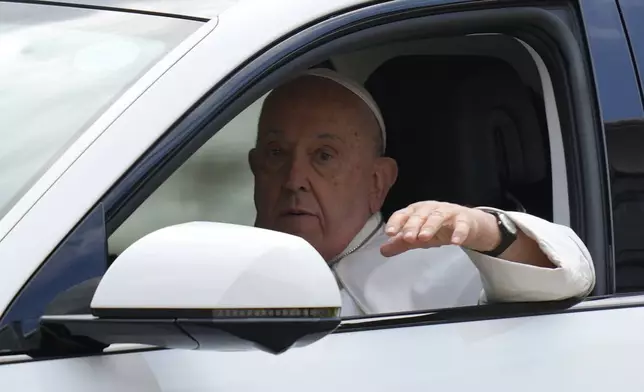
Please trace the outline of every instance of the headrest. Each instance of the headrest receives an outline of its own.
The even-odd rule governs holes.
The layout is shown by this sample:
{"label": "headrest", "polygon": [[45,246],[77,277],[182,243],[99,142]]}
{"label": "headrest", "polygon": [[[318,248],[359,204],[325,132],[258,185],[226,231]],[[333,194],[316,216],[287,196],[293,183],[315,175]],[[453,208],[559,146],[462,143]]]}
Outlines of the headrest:
{"label": "headrest", "polygon": [[518,181],[532,182],[544,178],[546,171],[540,124],[530,92],[514,69],[502,60],[478,56],[449,56],[412,55],[397,57],[387,61],[374,71],[365,84],[380,107],[388,132],[388,146],[385,154],[397,160],[399,167],[399,178],[392,190],[383,209],[386,213],[421,199],[443,200],[468,205],[505,206],[504,186],[509,182]]}

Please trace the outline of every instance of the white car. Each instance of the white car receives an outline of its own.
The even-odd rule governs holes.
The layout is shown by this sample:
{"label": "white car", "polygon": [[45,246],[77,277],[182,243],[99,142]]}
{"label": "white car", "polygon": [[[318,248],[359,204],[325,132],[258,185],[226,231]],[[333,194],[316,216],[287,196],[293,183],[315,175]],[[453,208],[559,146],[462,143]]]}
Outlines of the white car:
{"label": "white car", "polygon": [[[644,29],[644,9],[638,0],[480,1],[444,0],[374,1],[356,0],[178,0],[60,1],[0,1],[0,390],[25,392],[345,390],[358,391],[641,391],[639,352],[644,349],[644,142]],[[388,125],[388,153],[399,161],[400,177],[385,205],[385,214],[416,200],[434,199],[517,208],[572,227],[587,244],[595,262],[598,281],[591,297],[583,301],[495,304],[339,319],[341,304],[337,283],[323,259],[302,238],[254,228],[253,181],[247,162],[263,96],[296,72],[315,66],[333,68],[364,83],[393,122]],[[441,167],[429,181],[418,181],[418,167]]]}

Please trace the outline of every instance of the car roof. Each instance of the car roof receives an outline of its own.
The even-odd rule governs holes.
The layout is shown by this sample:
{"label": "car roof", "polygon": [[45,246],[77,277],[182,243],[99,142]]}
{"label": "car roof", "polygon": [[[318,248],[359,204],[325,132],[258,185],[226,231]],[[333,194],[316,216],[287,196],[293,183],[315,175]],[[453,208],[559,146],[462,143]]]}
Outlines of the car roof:
{"label": "car roof", "polygon": [[213,18],[228,8],[242,0],[59,0],[58,3],[70,4],[97,7],[116,8],[140,11],[163,13],[202,18]]}

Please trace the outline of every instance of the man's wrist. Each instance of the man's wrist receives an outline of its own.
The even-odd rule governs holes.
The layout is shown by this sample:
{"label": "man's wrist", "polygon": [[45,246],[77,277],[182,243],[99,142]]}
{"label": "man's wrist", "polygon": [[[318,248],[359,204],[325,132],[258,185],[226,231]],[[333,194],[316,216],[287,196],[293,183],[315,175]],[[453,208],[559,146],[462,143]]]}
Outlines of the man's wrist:
{"label": "man's wrist", "polygon": [[495,216],[485,211],[476,209],[477,213],[477,232],[473,239],[475,240],[470,244],[466,245],[467,248],[480,252],[489,252],[497,248],[500,244],[502,240],[500,230]]}

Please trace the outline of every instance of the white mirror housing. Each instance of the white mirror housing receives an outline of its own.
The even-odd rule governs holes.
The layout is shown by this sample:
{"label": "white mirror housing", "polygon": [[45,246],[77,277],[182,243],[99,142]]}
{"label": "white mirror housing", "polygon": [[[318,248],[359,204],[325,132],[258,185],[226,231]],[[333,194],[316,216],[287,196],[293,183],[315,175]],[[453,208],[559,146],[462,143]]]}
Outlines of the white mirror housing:
{"label": "white mirror housing", "polygon": [[115,310],[165,311],[172,309],[195,312],[234,309],[332,309],[337,312],[341,305],[339,290],[334,276],[325,261],[309,243],[298,237],[273,231],[231,224],[204,222],[193,222],[167,227],[156,231],[138,240],[121,254],[105,274],[92,300],[91,306],[96,315]]}
{"label": "white mirror housing", "polygon": [[66,335],[76,335],[106,344],[123,343],[149,344],[172,348],[241,350],[255,348],[279,354],[294,345],[308,344],[333,331],[340,323],[341,297],[336,279],[324,259],[307,241],[295,236],[253,227],[211,222],[192,222],[167,227],[153,232],[138,240],[117,257],[100,281],[91,302],[92,315],[78,316],[44,316],[41,323],[66,327]]}

